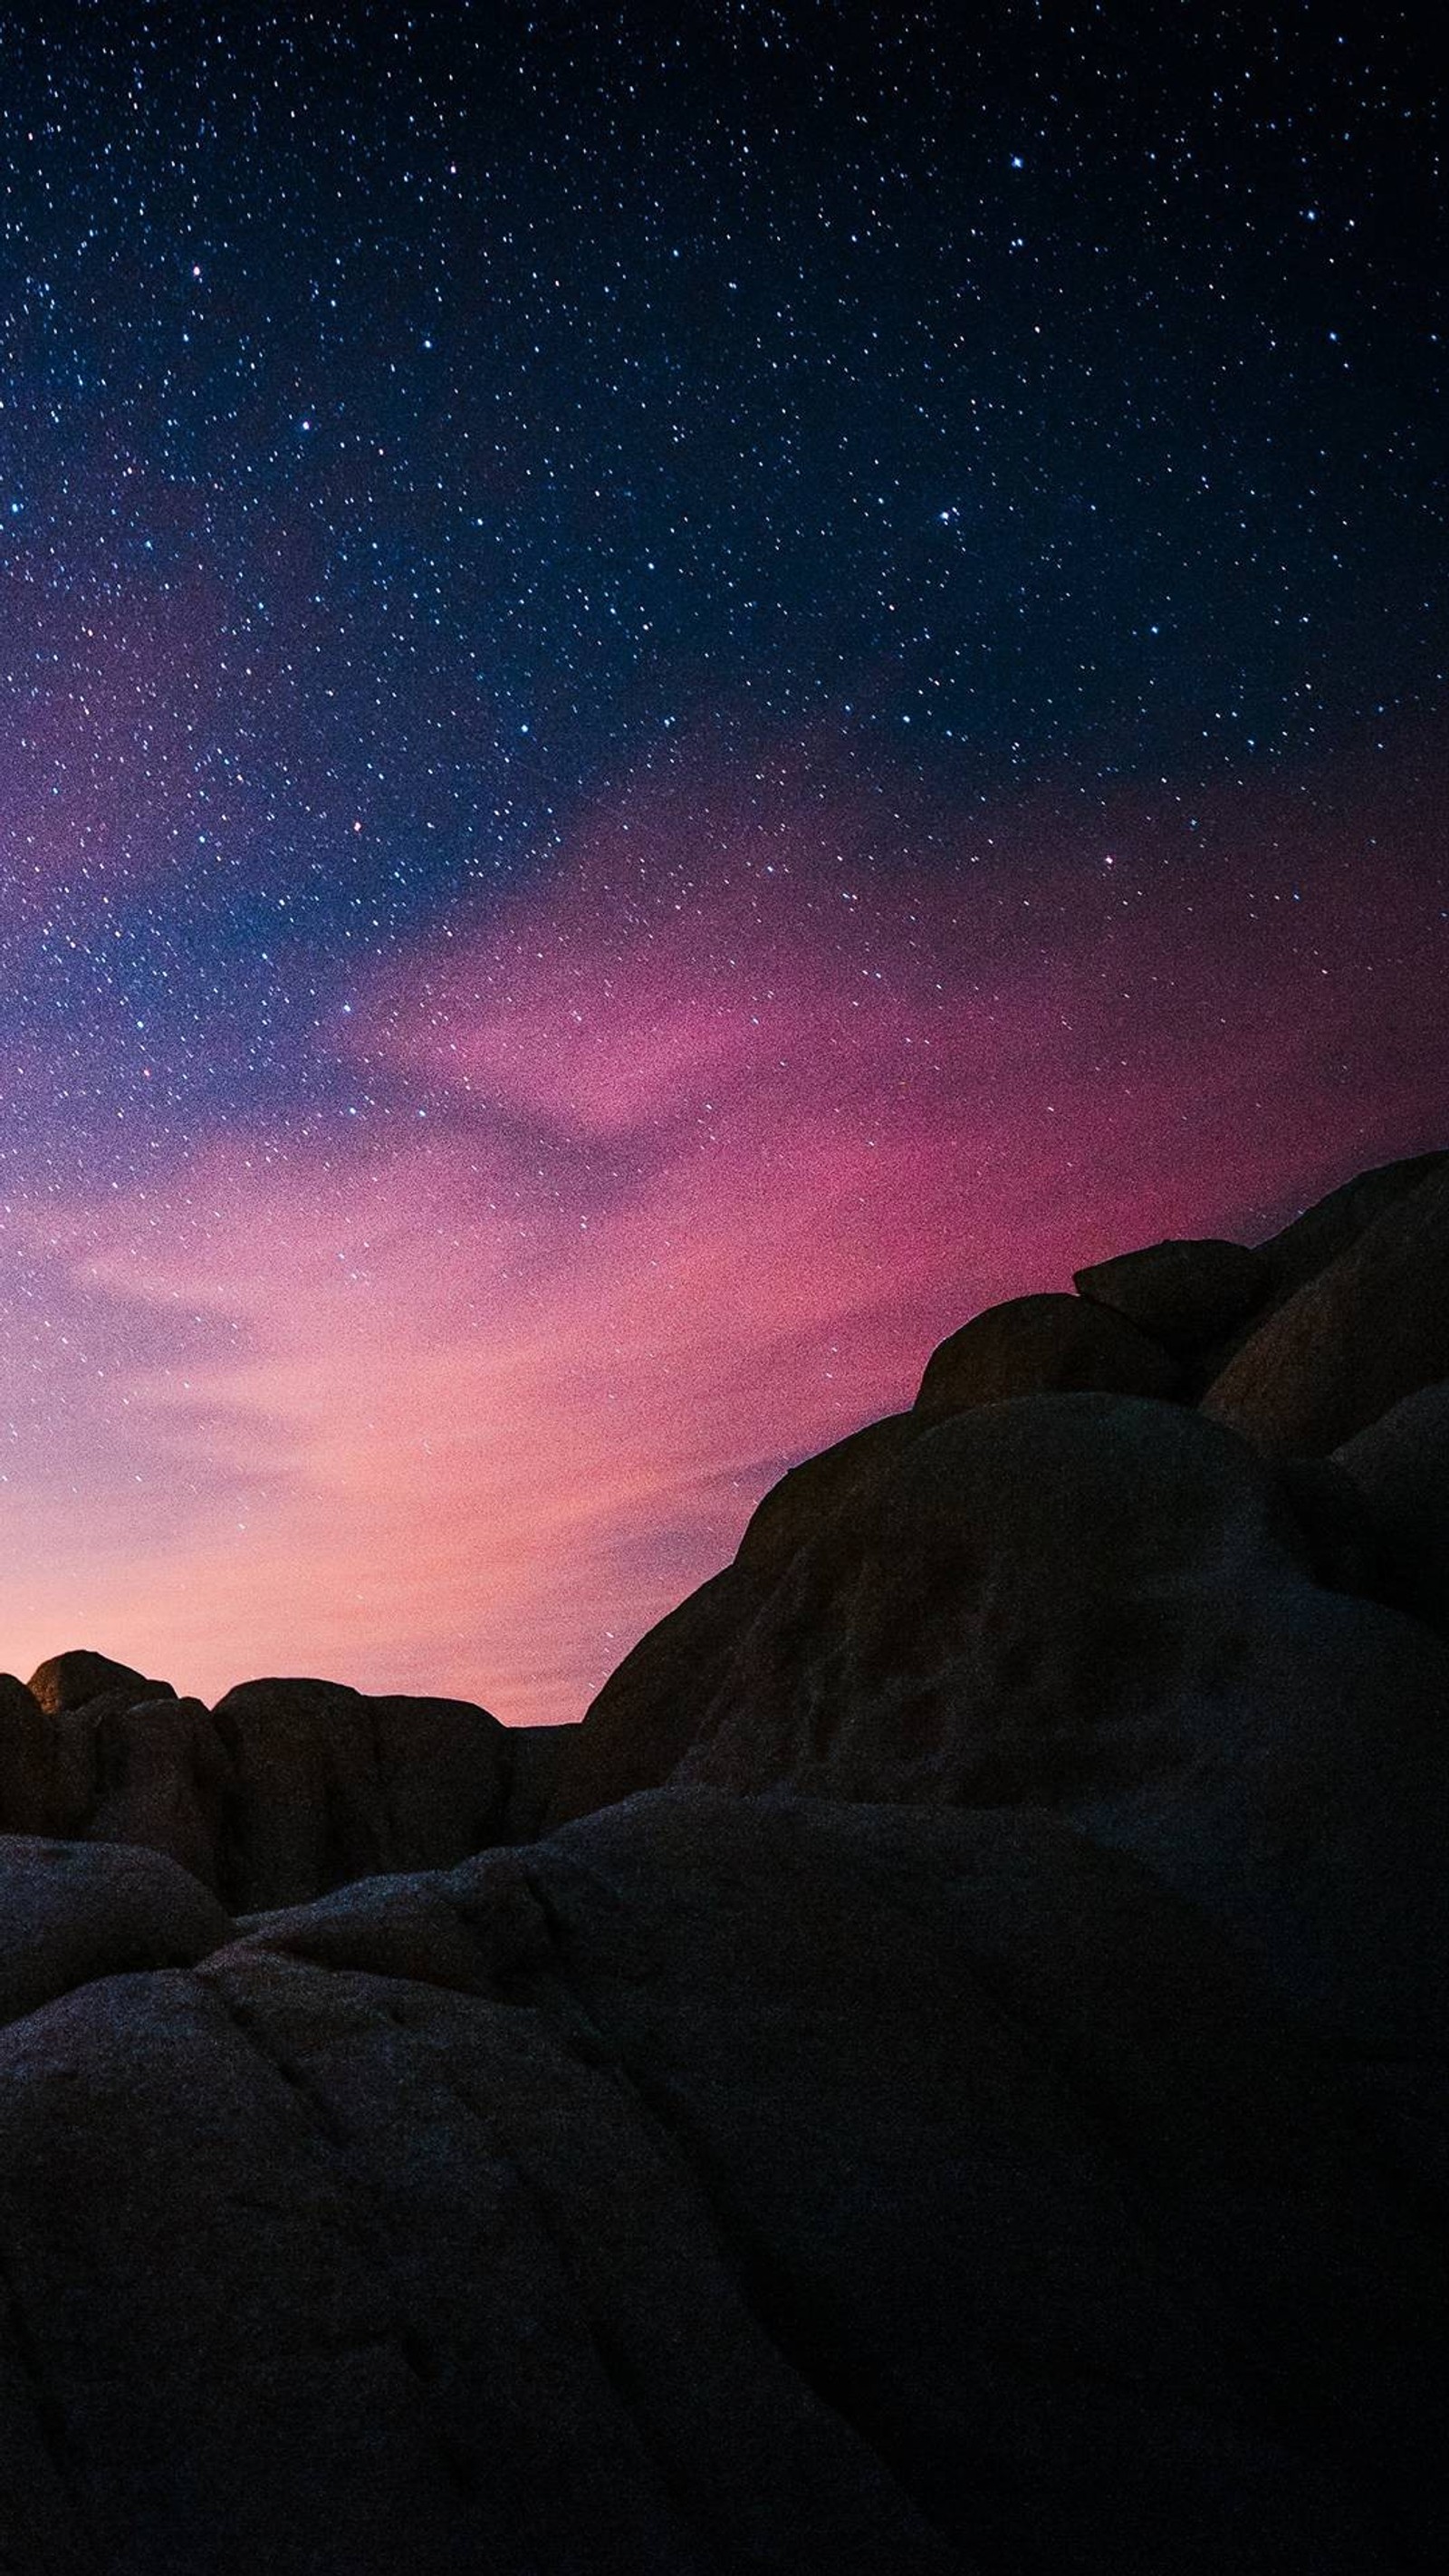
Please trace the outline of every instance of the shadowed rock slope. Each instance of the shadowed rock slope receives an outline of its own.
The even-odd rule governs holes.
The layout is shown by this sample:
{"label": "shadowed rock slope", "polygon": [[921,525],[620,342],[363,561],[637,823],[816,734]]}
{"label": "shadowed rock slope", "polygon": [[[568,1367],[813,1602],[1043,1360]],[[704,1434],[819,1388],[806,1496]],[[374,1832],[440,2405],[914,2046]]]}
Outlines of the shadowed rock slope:
{"label": "shadowed rock slope", "polygon": [[1362,1177],[1264,1247],[1158,1245],[1079,1274],[1080,1296],[1021,1301],[956,1333],[928,1368],[919,1404],[792,1471],[758,1509],[735,1561],[636,1647],[578,1728],[513,1735],[461,1702],[367,1698],[321,1682],[248,1683],[209,1709],[96,1654],[62,1655],[0,1697],[0,2566],[32,2576],[648,2576],[833,2574],[1379,2576],[1443,2563],[1449,2158],[1449,1300],[1443,1295],[1449,1165],[1442,1156]]}
{"label": "shadowed rock slope", "polygon": [[[1078,1273],[1080,1295],[1019,1298],[971,1320],[930,1358],[913,1411],[867,1427],[796,1469],[759,1505],[735,1560],[635,1646],[576,1729],[562,1730],[546,1821],[558,1822],[722,1757],[702,1749],[722,1732],[738,1662],[766,1651],[769,1632],[795,1620],[822,1686],[839,1639],[818,1629],[825,1557],[878,1509],[885,1517],[867,1579],[916,1657],[921,1574],[906,1494],[923,1495],[934,1471],[949,1494],[955,1459],[995,1457],[1018,1534],[1000,1553],[1004,1581],[1024,1538],[1035,1569],[1019,1586],[1030,1631],[1051,1652],[1059,1573],[1072,1598],[1077,1544],[1102,1549],[1140,1471],[1156,1484],[1156,1519],[1183,1522],[1178,1554],[1193,1551],[1179,1469],[1235,1523],[1226,1495],[1278,1496],[1280,1566],[1292,1522],[1302,1581],[1393,1600],[1407,1535],[1377,1510],[1368,1483],[1330,1455],[1419,1389],[1449,1379],[1449,1155],[1436,1153],[1360,1175],[1259,1248],[1193,1242],[1151,1246]],[[844,1762],[832,1752],[832,1793],[921,1795],[903,1777],[924,1750],[884,1724],[877,1730],[872,1787],[846,1788]],[[998,1511],[989,1472],[954,1518],[966,1551],[990,1550]],[[1081,1526],[1073,1528],[1032,1477],[1053,1479],[1056,1441],[1069,1455]],[[778,1723],[757,1733],[749,1784],[774,1785],[782,1775]],[[1117,1592],[1148,1584],[1127,1536],[1108,1579]],[[1068,1397],[1119,1397],[1097,1406],[1093,1434],[1072,1430]],[[1038,1411],[986,1424],[985,1411],[1032,1398]],[[884,1640],[883,1689],[896,1697],[902,1674]],[[1208,1533],[1199,1527],[1199,1578],[1208,1583],[1215,1563]],[[809,1764],[818,1784],[827,1757],[818,1726]],[[978,1716],[956,1701],[974,1743]],[[1207,1433],[1203,1417],[1238,1434]],[[936,1465],[912,1467],[918,1446]]]}

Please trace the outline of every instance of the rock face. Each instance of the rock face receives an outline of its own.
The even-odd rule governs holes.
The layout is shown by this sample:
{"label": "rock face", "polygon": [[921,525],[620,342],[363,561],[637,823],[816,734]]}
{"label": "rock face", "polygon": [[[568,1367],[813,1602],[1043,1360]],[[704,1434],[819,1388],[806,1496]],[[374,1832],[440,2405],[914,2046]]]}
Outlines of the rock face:
{"label": "rock face", "polygon": [[176,1696],[171,1684],[149,1680],[137,1671],[92,1650],[71,1650],[45,1661],[30,1678],[28,1688],[40,1707],[49,1714],[61,1714],[90,1705],[103,1696],[112,1704],[131,1705],[142,1700]]}
{"label": "rock face", "polygon": [[761,1501],[746,1528],[734,1564],[759,1580],[778,1575],[798,1550],[851,1496],[877,1481],[930,1426],[916,1413],[893,1416],[869,1425],[792,1469]]}
{"label": "rock face", "polygon": [[1278,1453],[1327,1453],[1380,1418],[1391,1406],[1427,1383],[1449,1375],[1449,1167],[1440,1166],[1408,1192],[1397,1196],[1329,1266],[1306,1281],[1247,1341],[1208,1389],[1203,1408]]}
{"label": "rock face", "polygon": [[1260,1248],[1160,1245],[1080,1274],[1082,1297],[1014,1301],[942,1345],[918,1405],[793,1468],[758,1508],[735,1559],[634,1647],[579,1728],[509,1732],[463,1702],[366,1698],[320,1681],[247,1683],[210,1710],[98,1655],[64,1655],[0,1694],[0,2567],[29,2576],[728,2576],[1220,2576],[1437,2576],[1449,2503],[1449,2086],[1449,1380],[1441,1289],[1449,1163],[1370,1174]]}
{"label": "rock face", "polygon": [[158,2576],[386,2576],[408,2570],[906,2571],[1174,2568],[1342,2576],[1430,2563],[1445,2482],[1433,2219],[1425,2195],[1399,2186],[1390,2120],[1293,2040],[1269,1996],[1148,1871],[1049,1816],[759,1802],[699,1791],[648,1797],[581,1823],[530,1855],[488,1854],[444,1875],[374,1881],[262,1923],[194,1968],[105,1977],[0,2033],[9,2548],[17,2566],[151,2570]]}
{"label": "rock face", "polygon": [[1414,1393],[1338,1450],[1335,1462],[1365,1498],[1373,1515],[1388,1597],[1417,1618],[1449,1635],[1449,1384],[1448,1380]]}
{"label": "rock face", "polygon": [[[47,1713],[9,1677],[0,1687],[0,1817],[7,1832],[141,1846],[171,1856],[238,1911],[308,1899],[349,1880],[385,1869],[445,1865],[488,1842],[508,1839],[512,1760],[508,1731],[482,1709],[448,1700],[365,1697],[338,1684],[290,1680],[253,1682],[232,1691],[211,1711],[195,1699],[132,1697],[157,1687],[138,1677]],[[44,1675],[83,1661],[103,1667],[107,1659],[65,1657],[41,1669]]]}
{"label": "rock face", "polygon": [[927,1366],[915,1404],[921,1412],[954,1412],[972,1406],[1034,1393],[1099,1391],[1165,1397],[1175,1391],[1179,1371],[1164,1349],[1111,1309],[1063,1294],[1022,1297],[985,1311],[938,1347]]}
{"label": "rock face", "polygon": [[615,1671],[592,1705],[585,1728],[552,1730],[560,1739],[537,1819],[558,1823],[664,1781],[688,1754],[697,1732],[702,1699],[728,1668],[737,1644],[771,1587],[807,1539],[852,1494],[872,1484],[930,1425],[914,1413],[874,1423],[791,1470],[761,1503],[750,1521],[733,1564],[700,1588],[645,1636]]}
{"label": "rock face", "polygon": [[689,1753],[697,1728],[703,1678],[726,1669],[740,1634],[764,1596],[765,1585],[746,1568],[733,1564],[694,1592],[636,1645],[599,1692],[582,1726],[557,1731],[565,1738],[541,1805],[539,1825],[557,1824],[663,1782]]}
{"label": "rock face", "polygon": [[1267,1296],[1274,1274],[1264,1253],[1222,1239],[1170,1240],[1076,1271],[1074,1280],[1079,1296],[1120,1314],[1176,1356],[1187,1358],[1224,1339]]}
{"label": "rock face", "polygon": [[1354,1245],[1373,1222],[1435,1174],[1449,1168],[1449,1152],[1438,1151],[1407,1158],[1368,1170],[1341,1184],[1259,1247],[1272,1273],[1274,1301],[1280,1302],[1313,1278]]}
{"label": "rock face", "polygon": [[232,1937],[234,1928],[224,1910],[194,1878],[162,1855],[141,1849],[9,1836],[0,1845],[0,2024],[13,2022],[77,1987],[111,1975],[194,1964]]}
{"label": "rock face", "polygon": [[1321,1589],[1288,1496],[1245,1445],[1182,1408],[1083,1395],[986,1407],[941,1424],[801,1551],[740,1640],[724,1676],[698,1706],[693,1746],[674,1776],[750,1794],[771,1788],[857,1799],[1039,1808],[1076,1817],[1113,1845],[1133,1850],[1215,1919],[1291,1999],[1361,2039],[1395,2029],[1423,2043],[1446,1999],[1439,1973],[1424,1986],[1422,1957],[1449,1958],[1448,1654],[1439,1638],[1378,1605]]}

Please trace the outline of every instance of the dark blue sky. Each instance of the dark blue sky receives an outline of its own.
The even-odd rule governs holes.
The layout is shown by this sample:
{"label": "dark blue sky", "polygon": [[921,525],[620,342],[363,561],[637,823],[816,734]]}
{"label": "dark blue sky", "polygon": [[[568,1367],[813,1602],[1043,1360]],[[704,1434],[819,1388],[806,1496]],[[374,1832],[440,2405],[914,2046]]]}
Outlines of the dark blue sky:
{"label": "dark blue sky", "polygon": [[[1443,243],[1435,102],[1404,11],[1201,5],[1160,8],[739,6],[688,14],[551,6],[4,12],[0,631],[13,1015],[43,1029],[61,972],[113,1032],[110,1079],[129,1087],[144,1053],[166,1092],[224,1114],[237,1060],[285,1099],[302,1082],[312,985],[388,948],[462,883],[529,870],[579,805],[702,723],[745,749],[767,729],[834,734],[844,763],[927,780],[950,802],[1046,782],[1067,798],[1164,776],[1185,793],[1392,737],[1437,704],[1443,658]],[[166,1042],[131,1049],[127,1013]]]}

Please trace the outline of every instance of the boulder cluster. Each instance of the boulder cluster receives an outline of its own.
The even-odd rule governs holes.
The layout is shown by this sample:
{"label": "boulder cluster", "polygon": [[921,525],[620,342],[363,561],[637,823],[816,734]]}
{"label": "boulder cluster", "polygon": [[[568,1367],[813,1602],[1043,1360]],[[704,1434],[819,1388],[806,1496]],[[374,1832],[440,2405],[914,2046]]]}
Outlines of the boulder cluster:
{"label": "boulder cluster", "polygon": [[0,1692],[0,2568],[31,2576],[972,2576],[1428,2576],[1449,2527],[1449,1154],[1363,1174],[1265,1244],[1162,1243],[1078,1272],[1075,1295],[1024,1297],[970,1320],[931,1356],[914,1406],[795,1468],[758,1506],[735,1559],[640,1641],[577,1727],[508,1731],[476,1706],[287,1679],[244,1683],[210,1708],[96,1653],[70,1652]]}

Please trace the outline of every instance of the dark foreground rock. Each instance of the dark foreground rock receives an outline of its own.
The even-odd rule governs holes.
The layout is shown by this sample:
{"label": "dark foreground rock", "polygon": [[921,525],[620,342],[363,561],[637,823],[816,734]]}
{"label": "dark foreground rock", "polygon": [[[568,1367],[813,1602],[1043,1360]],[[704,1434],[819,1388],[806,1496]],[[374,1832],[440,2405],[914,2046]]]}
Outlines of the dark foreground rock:
{"label": "dark foreground rock", "polygon": [[1449,1636],[1449,1381],[1418,1390],[1343,1446],[1334,1462],[1369,1504],[1386,1591],[1399,1606]]}
{"label": "dark foreground rock", "polygon": [[124,1846],[9,1837],[0,1838],[0,2024],[14,2021],[69,1991],[103,1977],[140,1970],[193,1964],[230,1938],[235,1928],[223,1909],[200,1883],[160,1853]]}
{"label": "dark foreground rock", "polygon": [[1260,1982],[1144,1867],[1050,1816],[766,1803],[697,1791],[649,1797],[585,1822],[528,1854],[488,1854],[446,1875],[375,1881],[262,1923],[194,1969],[104,1977],[0,2034],[6,2552],[35,2576],[101,2567],[137,2576],[437,2576],[437,2571],[850,2571],[1238,2569],[1274,2576],[1354,2576],[1433,2563],[1445,2507],[1436,2221],[1398,2135],[1403,2068],[1342,2067],[1305,2048]]}
{"label": "dark foreground rock", "polygon": [[1085,1296],[1012,1301],[942,1345],[916,1407],[791,1468],[754,1515],[736,1558],[634,1647],[579,1727],[509,1733],[465,1702],[365,1698],[324,1682],[249,1683],[209,1709],[89,1652],[0,1683],[0,2534],[5,2576],[1045,2576],[1436,2576],[1444,2556],[1449,2382],[1449,1366],[1443,1338],[1448,1164],[1371,1173],[1261,1247],[1156,1246],[1081,1275]]}

